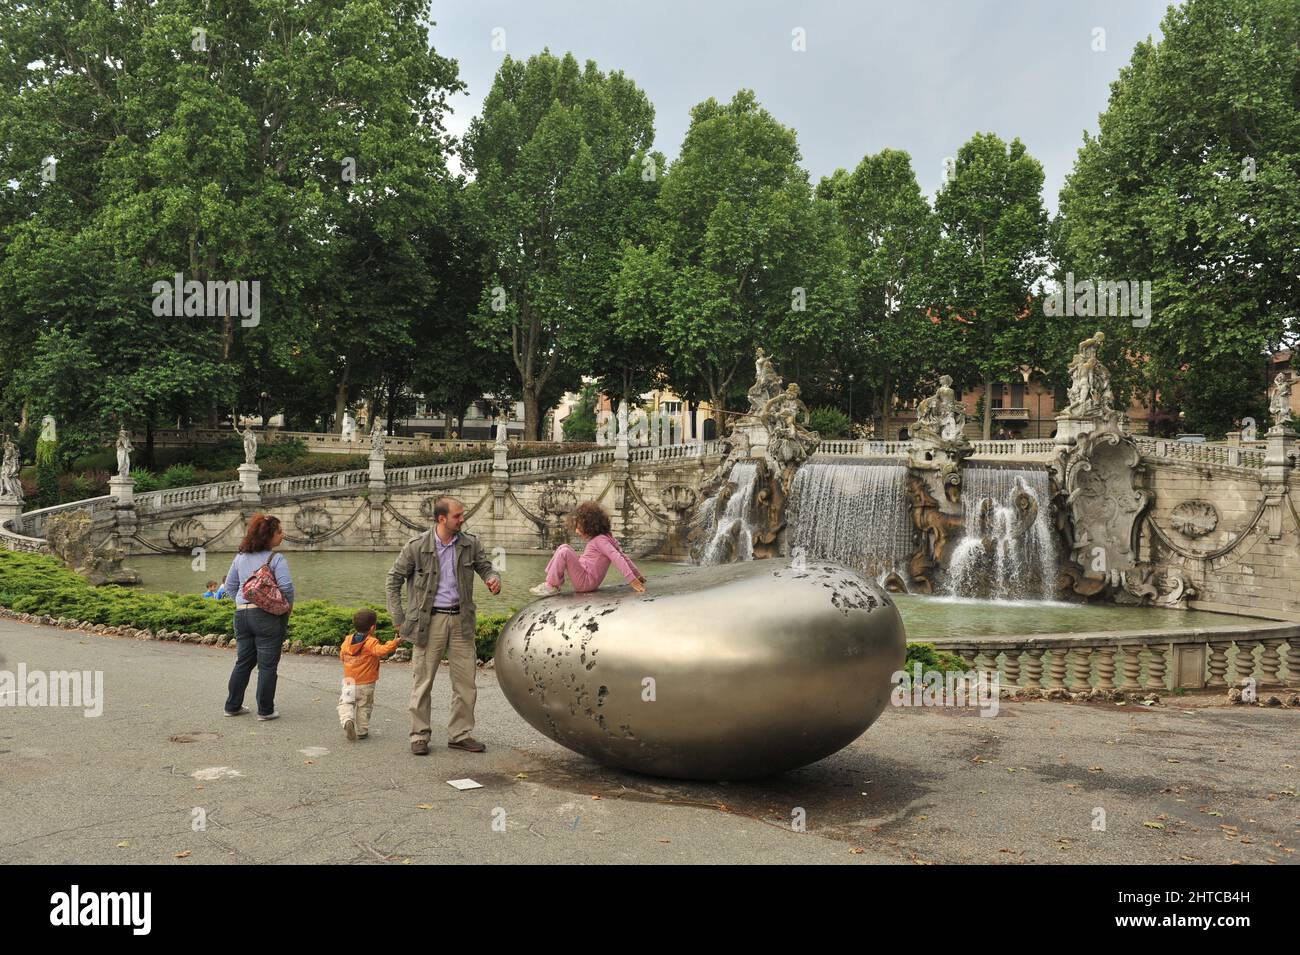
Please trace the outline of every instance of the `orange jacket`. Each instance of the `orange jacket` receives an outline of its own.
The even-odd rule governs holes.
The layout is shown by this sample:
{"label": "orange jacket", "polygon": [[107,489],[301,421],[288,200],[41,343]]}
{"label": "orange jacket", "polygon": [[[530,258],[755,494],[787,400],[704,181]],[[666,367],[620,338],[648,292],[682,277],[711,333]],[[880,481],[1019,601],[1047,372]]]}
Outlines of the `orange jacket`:
{"label": "orange jacket", "polygon": [[340,656],[343,662],[345,679],[351,679],[356,685],[363,685],[377,683],[380,660],[389,656],[398,646],[401,641],[400,636],[386,643],[382,643],[374,636],[367,636],[360,644],[353,641],[354,634],[348,634],[340,650]]}

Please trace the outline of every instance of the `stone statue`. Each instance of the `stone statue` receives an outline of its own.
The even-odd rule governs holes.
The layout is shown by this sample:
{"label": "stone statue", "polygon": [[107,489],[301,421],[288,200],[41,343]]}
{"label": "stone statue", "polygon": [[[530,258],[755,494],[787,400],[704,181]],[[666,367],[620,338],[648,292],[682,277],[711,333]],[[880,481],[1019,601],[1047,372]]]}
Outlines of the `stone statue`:
{"label": "stone statue", "polygon": [[965,411],[956,399],[951,376],[945,374],[940,377],[940,383],[934,394],[922,400],[918,406],[916,431],[918,436],[946,442],[958,441],[962,439],[965,422]]}
{"label": "stone statue", "polygon": [[1068,401],[1066,413],[1072,417],[1097,418],[1109,420],[1115,416],[1114,400],[1109,373],[1097,356],[1099,348],[1104,342],[1104,332],[1098,331],[1092,337],[1081,342],[1078,351],[1069,365],[1072,380],[1067,393]]}
{"label": "stone statue", "polygon": [[785,390],[767,401],[762,408],[760,419],[769,431],[769,452],[782,467],[797,466],[806,459],[818,442],[818,436],[804,427],[810,420],[809,410],[799,397],[800,391],[798,384],[792,383]]}
{"label": "stone statue", "polygon": [[495,431],[495,444],[499,447],[506,447],[508,436],[507,425],[507,417],[503,414],[498,416]]}
{"label": "stone statue", "polygon": [[345,412],[342,424],[341,433],[341,440],[345,443],[353,443],[356,439],[356,422],[350,413]]}
{"label": "stone statue", "polygon": [[627,437],[629,428],[629,413],[626,399],[620,401],[617,413],[618,430],[615,436],[616,441],[619,436]]}
{"label": "stone statue", "polygon": [[42,418],[42,429],[38,440],[42,442],[52,442],[57,440],[56,423],[55,417],[51,415],[47,415]]}
{"label": "stone statue", "polygon": [[252,427],[251,423],[246,423],[244,432],[240,432],[236,424],[235,430],[242,438],[245,456],[245,465],[251,465],[255,464],[258,443],[256,435]]}
{"label": "stone statue", "polygon": [[755,370],[755,382],[748,392],[751,415],[761,415],[768,402],[780,395],[782,390],[782,378],[774,369],[770,357],[765,355],[763,348],[759,347],[756,349]]}
{"label": "stone statue", "polygon": [[0,464],[0,500],[22,504],[24,497],[23,488],[18,475],[21,469],[17,447],[6,433],[3,443],[3,458]]}
{"label": "stone statue", "polygon": [[371,436],[372,452],[379,455],[384,455],[385,429],[383,421],[376,420],[371,432]]}
{"label": "stone statue", "polygon": [[1284,429],[1288,427],[1292,419],[1291,399],[1292,381],[1285,373],[1279,372],[1275,377],[1273,386],[1270,390],[1269,397],[1269,410],[1274,428]]}
{"label": "stone statue", "polygon": [[136,572],[122,566],[124,555],[113,543],[110,536],[97,545],[93,543],[94,527],[90,513],[83,508],[54,515],[46,522],[45,535],[52,551],[67,567],[83,577],[94,586],[109,584],[132,585],[140,583],[140,577]]}
{"label": "stone statue", "polygon": [[129,435],[125,428],[120,427],[116,442],[116,449],[118,472],[118,478],[128,478],[130,469],[130,454],[133,449]]}

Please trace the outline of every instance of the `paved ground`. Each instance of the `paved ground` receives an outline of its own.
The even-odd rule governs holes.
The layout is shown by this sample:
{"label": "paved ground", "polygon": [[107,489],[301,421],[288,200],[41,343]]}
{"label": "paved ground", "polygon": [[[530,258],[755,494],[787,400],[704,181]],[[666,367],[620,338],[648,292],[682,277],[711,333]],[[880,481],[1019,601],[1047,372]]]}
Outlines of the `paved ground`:
{"label": "paved ground", "polygon": [[[1004,702],[996,719],[951,711],[893,709],[842,752],[804,769],[758,783],[692,784],[669,782],[605,769],[542,738],[508,707],[490,671],[480,673],[477,735],[490,749],[480,756],[433,746],[429,757],[410,756],[406,734],[407,665],[386,664],[378,688],[372,739],[349,743],[338,728],[335,710],[341,669],[336,659],[286,655],[281,665],[278,722],[221,717],[231,650],[99,636],[0,620],[0,670],[104,670],[106,703],[97,719],[69,708],[0,708],[0,861],[12,863],[171,863],[254,862],[766,862],[827,863],[992,862],[1159,863],[1200,862],[1295,863],[1300,810],[1300,710]],[[434,685],[434,713],[446,714],[450,683],[445,668]],[[460,793],[445,781],[469,776],[485,787]],[[193,773],[222,768],[239,774],[201,781]],[[206,832],[192,829],[195,808],[206,811]],[[796,809],[803,809],[806,832],[791,831]],[[1092,829],[1098,808],[1105,811],[1105,832]]]}

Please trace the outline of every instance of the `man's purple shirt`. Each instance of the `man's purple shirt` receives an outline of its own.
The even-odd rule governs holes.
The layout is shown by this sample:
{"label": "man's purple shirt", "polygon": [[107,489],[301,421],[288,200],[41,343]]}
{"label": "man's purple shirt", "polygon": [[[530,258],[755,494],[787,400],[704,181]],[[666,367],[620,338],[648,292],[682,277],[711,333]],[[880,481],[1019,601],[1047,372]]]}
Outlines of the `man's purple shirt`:
{"label": "man's purple shirt", "polygon": [[459,605],[460,599],[456,569],[456,557],[459,532],[454,536],[450,543],[444,544],[435,529],[434,536],[437,556],[439,563],[439,579],[434,601],[434,607],[453,607]]}

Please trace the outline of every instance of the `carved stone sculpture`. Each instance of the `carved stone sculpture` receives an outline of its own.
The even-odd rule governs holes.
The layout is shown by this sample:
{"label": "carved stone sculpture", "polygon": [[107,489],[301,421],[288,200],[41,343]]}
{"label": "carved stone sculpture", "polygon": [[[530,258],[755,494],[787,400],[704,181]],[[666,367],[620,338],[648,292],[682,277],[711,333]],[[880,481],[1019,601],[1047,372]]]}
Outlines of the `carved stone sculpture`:
{"label": "carved stone sculpture", "polygon": [[1113,421],[1081,436],[1067,456],[1064,471],[1064,490],[1073,525],[1072,560],[1081,572],[1075,583],[1076,593],[1091,594],[1108,585],[1117,587],[1122,583],[1123,573],[1136,565],[1138,520],[1150,502],[1150,493],[1137,489],[1134,478],[1140,455],[1132,438],[1120,431],[1118,422]]}
{"label": "carved stone sculpture", "polygon": [[42,442],[51,442],[57,440],[57,434],[56,419],[51,415],[45,415],[42,419],[42,428],[38,440]]}
{"label": "carved stone sculpture", "polygon": [[10,439],[6,433],[3,443],[3,457],[0,461],[0,500],[21,505],[24,499],[23,488],[19,476],[21,468],[17,446]]}
{"label": "carved stone sculpture", "polygon": [[1291,397],[1292,381],[1286,374],[1279,372],[1275,377],[1273,385],[1269,392],[1269,408],[1273,427],[1280,430],[1289,428],[1292,420]]}
{"label": "carved stone sculpture", "polygon": [[768,400],[761,411],[760,419],[769,431],[768,451],[779,467],[796,467],[806,459],[819,442],[819,436],[802,426],[810,421],[809,411],[799,397],[800,392],[798,384],[790,383],[785,391]]}
{"label": "carved stone sculpture", "polygon": [[940,383],[934,394],[922,400],[918,406],[914,438],[943,443],[955,442],[962,440],[965,423],[965,413],[951,386],[953,379],[947,374],[940,376]]}
{"label": "carved stone sculpture", "polygon": [[377,455],[383,455],[385,451],[385,426],[382,421],[376,420],[371,432],[371,436],[372,452]]}
{"label": "carved stone sculpture", "polygon": [[1176,531],[1185,537],[1195,539],[1203,537],[1213,532],[1218,525],[1219,515],[1217,510],[1211,502],[1202,500],[1183,501],[1173,509],[1170,515],[1170,521]]}
{"label": "carved stone sculpture", "polygon": [[130,469],[130,455],[133,449],[128,432],[123,426],[119,431],[116,442],[116,453],[119,478],[128,478]]}
{"label": "carved stone sculpture", "polygon": [[82,509],[53,515],[46,523],[46,539],[52,551],[67,566],[95,586],[109,584],[132,585],[140,583],[140,578],[136,572],[121,566],[124,555],[107,538],[97,546],[92,543],[93,523],[89,514]]}
{"label": "carved stone sculpture", "polygon": [[1069,416],[1077,418],[1092,418],[1108,421],[1115,419],[1114,399],[1109,373],[1098,357],[1098,352],[1105,339],[1104,333],[1098,330],[1094,335],[1080,343],[1079,350],[1068,365],[1072,380],[1067,393],[1068,403],[1065,413]]}
{"label": "carved stone sculpture", "polygon": [[782,378],[774,369],[770,357],[766,356],[762,348],[758,346],[756,350],[755,369],[755,382],[748,392],[750,407],[749,413],[756,416],[761,415],[768,403],[782,392]]}
{"label": "carved stone sculpture", "polygon": [[241,436],[243,444],[246,465],[254,465],[256,461],[257,450],[258,446],[258,440],[251,423],[246,423],[244,432],[240,432],[237,425],[235,427],[236,434]]}

